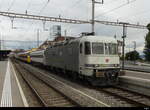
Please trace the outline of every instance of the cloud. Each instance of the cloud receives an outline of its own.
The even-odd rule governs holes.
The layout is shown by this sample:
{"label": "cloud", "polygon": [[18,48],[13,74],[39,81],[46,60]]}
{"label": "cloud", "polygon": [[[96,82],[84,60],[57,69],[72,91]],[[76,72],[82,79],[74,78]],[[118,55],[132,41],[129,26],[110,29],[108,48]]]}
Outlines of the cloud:
{"label": "cloud", "polygon": [[[60,15],[64,18],[79,19],[86,20],[90,20],[91,18],[91,0],[52,0],[47,4],[48,0],[0,0],[0,11],[6,11],[11,7],[9,11],[12,12],[23,13],[27,10],[29,15],[30,14],[38,15],[51,16],[57,17]],[[102,15],[95,19],[102,20],[117,21],[118,18],[120,20],[118,21],[123,21],[132,23],[136,23],[138,22],[141,24],[147,25],[149,22],[150,15],[148,14],[150,1],[146,0],[137,0],[134,2],[117,9],[113,11],[109,11],[127,2],[127,0],[104,0],[104,4],[103,5],[99,4],[96,5],[96,15]],[[47,32],[43,31],[43,26],[42,21],[27,20],[21,19],[14,19],[14,26],[18,28],[16,30],[12,29],[11,30],[11,25],[10,18],[0,16],[0,22],[1,20],[0,26],[1,34],[5,37],[4,39],[12,40],[16,40],[20,39],[24,41],[29,40],[36,40],[37,32],[36,34],[37,29],[41,29],[40,40],[44,40],[50,37],[50,32]],[[67,30],[67,34],[71,36],[77,36],[82,32],[91,32],[91,25],[78,25],[59,23],[50,22],[46,22],[46,28],[49,29],[54,25],[61,25],[62,27],[62,32],[64,35],[64,30]],[[128,32],[126,40],[127,49],[130,44],[132,44],[132,40],[137,42],[137,50],[141,52],[144,45],[144,36],[146,35],[147,31],[148,30],[144,30],[134,29],[128,28]],[[121,35],[122,37],[122,27],[118,27],[99,24],[96,23],[95,29],[97,34],[97,35],[101,36],[102,35],[114,37],[112,36],[117,35],[117,39],[122,40]],[[12,2],[14,4],[11,6]],[[102,14],[105,13],[107,14]]]}

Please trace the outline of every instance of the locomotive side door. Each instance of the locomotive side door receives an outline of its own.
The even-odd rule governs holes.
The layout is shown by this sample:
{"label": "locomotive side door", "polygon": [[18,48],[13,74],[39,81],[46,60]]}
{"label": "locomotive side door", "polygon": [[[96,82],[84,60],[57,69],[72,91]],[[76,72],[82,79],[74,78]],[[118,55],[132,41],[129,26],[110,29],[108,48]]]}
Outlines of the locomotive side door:
{"label": "locomotive side door", "polygon": [[81,42],[79,48],[79,74],[82,74],[82,72],[84,68],[84,44],[85,43]]}

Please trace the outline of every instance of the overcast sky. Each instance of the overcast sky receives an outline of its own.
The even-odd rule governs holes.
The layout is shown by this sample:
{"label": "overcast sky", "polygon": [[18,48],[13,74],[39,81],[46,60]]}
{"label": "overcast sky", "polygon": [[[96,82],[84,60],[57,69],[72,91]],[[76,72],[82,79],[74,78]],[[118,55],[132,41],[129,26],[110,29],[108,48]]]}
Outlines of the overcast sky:
{"label": "overcast sky", "polygon": [[[28,14],[41,15],[55,17],[61,16],[63,18],[70,18],[75,19],[90,20],[91,18],[91,0],[0,0],[0,11],[6,11],[20,13],[25,13],[27,9]],[[98,20],[117,21],[117,20],[125,22],[133,23],[137,24],[138,23],[142,25],[147,25],[150,21],[150,8],[149,3],[150,5],[150,0],[104,0],[104,4],[96,4],[96,19]],[[49,36],[50,38],[50,32],[48,31],[43,31],[43,25],[42,21],[29,20],[19,19],[14,19],[14,27],[18,28],[16,29],[11,29],[11,22],[10,18],[0,16],[0,33],[4,40],[20,40],[25,41],[32,40],[36,40],[37,29],[40,29],[40,40],[46,40]],[[133,50],[133,41],[137,41],[137,50],[142,53],[144,46],[144,38],[147,32],[147,30],[141,29],[136,29],[128,28],[128,34],[126,40],[126,51]],[[64,30],[67,30],[67,35],[73,36],[77,36],[82,32],[89,32],[91,31],[91,27],[90,25],[64,24],[62,23],[46,22],[46,28],[49,29],[54,25],[61,25],[62,27],[62,34],[64,34]],[[109,25],[96,24],[96,34],[100,36],[103,35],[107,36],[112,37],[116,34],[117,35],[117,39],[121,40],[122,32],[122,27],[109,26]]]}

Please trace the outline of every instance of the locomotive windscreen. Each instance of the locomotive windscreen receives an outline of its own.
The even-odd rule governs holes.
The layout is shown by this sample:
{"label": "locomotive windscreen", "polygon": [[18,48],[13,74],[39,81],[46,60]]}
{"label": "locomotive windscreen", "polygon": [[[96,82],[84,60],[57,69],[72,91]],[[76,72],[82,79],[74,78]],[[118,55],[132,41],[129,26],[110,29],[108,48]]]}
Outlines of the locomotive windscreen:
{"label": "locomotive windscreen", "polygon": [[90,55],[92,51],[92,54],[98,54],[113,55],[117,55],[118,51],[117,44],[113,43],[107,43],[93,42],[92,45],[92,49],[91,47],[91,43],[89,42],[85,42],[85,53],[86,55]]}
{"label": "locomotive windscreen", "polygon": [[104,54],[104,47],[103,43],[98,43],[94,42],[96,43],[92,43],[92,53],[95,54]]}
{"label": "locomotive windscreen", "polygon": [[108,55],[116,55],[118,52],[117,48],[117,44],[111,43],[105,43],[105,54]]}

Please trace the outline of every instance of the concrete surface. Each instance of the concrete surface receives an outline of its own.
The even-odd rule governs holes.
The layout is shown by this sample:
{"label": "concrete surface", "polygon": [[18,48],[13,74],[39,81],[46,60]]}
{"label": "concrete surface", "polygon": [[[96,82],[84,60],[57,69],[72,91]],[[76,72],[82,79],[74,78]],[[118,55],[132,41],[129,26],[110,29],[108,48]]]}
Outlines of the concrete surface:
{"label": "concrete surface", "polygon": [[143,94],[150,96],[150,73],[139,72],[133,71],[126,71],[124,76],[120,76],[119,79],[119,80],[121,87],[125,88],[126,89],[127,89]]}
{"label": "concrete surface", "polygon": [[143,72],[131,71],[126,70],[125,72],[125,76],[129,76],[134,77],[146,79],[150,80],[150,73]]}
{"label": "concrete surface", "polygon": [[14,70],[10,61],[0,61],[0,107],[24,107],[24,102],[23,100],[25,99],[22,99],[22,94],[20,94],[20,91],[17,80],[16,81],[16,77],[15,73],[16,74]]}

